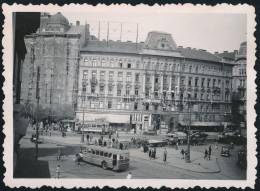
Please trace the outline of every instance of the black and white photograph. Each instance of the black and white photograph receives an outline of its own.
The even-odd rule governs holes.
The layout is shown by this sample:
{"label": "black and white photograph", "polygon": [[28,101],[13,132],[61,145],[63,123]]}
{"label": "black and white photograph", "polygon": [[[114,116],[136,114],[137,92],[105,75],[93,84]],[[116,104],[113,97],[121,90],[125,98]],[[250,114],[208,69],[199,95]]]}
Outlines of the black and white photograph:
{"label": "black and white photograph", "polygon": [[[207,186],[221,185],[221,181],[229,181],[234,186],[240,186],[252,177],[253,185],[256,173],[253,165],[256,160],[254,155],[256,144],[254,135],[255,129],[254,123],[256,114],[253,108],[256,97],[254,87],[254,51],[255,46],[253,38],[254,24],[249,25],[249,18],[253,18],[250,22],[254,22],[254,14],[241,11],[234,6],[230,6],[230,11],[216,11],[212,6],[207,7],[213,12],[202,10],[197,7],[157,6],[138,6],[134,7],[125,5],[109,6],[87,6],[79,11],[72,9],[46,5],[28,10],[20,11],[19,7],[9,10],[11,30],[11,36],[10,73],[5,73],[9,80],[10,105],[6,106],[13,118],[5,125],[9,132],[10,156],[11,179],[23,185],[22,180],[43,180],[47,182],[67,185],[67,180],[87,181],[86,185],[91,182],[116,179],[124,186],[124,182],[142,180],[152,186],[154,180],[179,180],[185,188],[185,181],[195,181],[192,185],[199,185],[198,180],[205,183],[214,181]],[[244,5],[245,10],[250,11],[250,6]]]}

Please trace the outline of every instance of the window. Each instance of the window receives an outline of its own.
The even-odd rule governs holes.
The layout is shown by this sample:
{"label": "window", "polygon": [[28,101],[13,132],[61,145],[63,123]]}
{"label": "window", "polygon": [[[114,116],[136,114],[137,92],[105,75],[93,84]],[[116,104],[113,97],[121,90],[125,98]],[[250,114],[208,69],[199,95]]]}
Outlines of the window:
{"label": "window", "polygon": [[85,93],[86,91],[86,84],[83,84],[82,87],[82,92]]}
{"label": "window", "polygon": [[99,108],[103,108],[103,102],[99,102]]}
{"label": "window", "polygon": [[210,94],[209,93],[205,94],[207,95],[207,98],[205,99],[210,100]]}
{"label": "window", "polygon": [[197,93],[194,93],[194,98],[197,99]]}
{"label": "window", "polygon": [[150,75],[148,73],[146,76],[146,82],[149,83],[150,81]]}
{"label": "window", "polygon": [[86,57],[84,60],[84,65],[87,66],[88,64],[88,59]]}
{"label": "window", "polygon": [[149,88],[146,88],[145,91],[145,96],[148,97],[149,97]]}
{"label": "window", "polygon": [[112,101],[108,101],[108,108],[112,108]]}
{"label": "window", "polygon": [[93,86],[95,85],[91,86],[91,93],[95,93],[95,86]]}
{"label": "window", "polygon": [[108,153],[106,152],[104,152],[104,157],[108,157]]}
{"label": "window", "polygon": [[207,82],[207,87],[210,87],[210,81],[212,80],[208,79]]}
{"label": "window", "polygon": [[119,68],[123,68],[123,61],[121,60],[119,60]]}
{"label": "window", "polygon": [[100,76],[100,80],[105,80],[105,71],[101,71]]}
{"label": "window", "polygon": [[204,87],[204,84],[205,78],[202,78],[201,85],[201,87]]}
{"label": "window", "polygon": [[189,66],[189,73],[193,72],[192,71],[192,66]]}
{"label": "window", "polygon": [[123,81],[123,74],[124,73],[120,72],[118,74],[118,81]]}
{"label": "window", "polygon": [[213,79],[213,87],[215,87],[216,81],[216,79]]}
{"label": "window", "polygon": [[136,69],[139,69],[140,67],[140,62],[138,60],[136,63]]}
{"label": "window", "polygon": [[226,87],[228,87],[230,83],[229,84],[229,80],[226,80]]}
{"label": "window", "polygon": [[199,86],[198,85],[198,78],[195,78],[195,87]]}
{"label": "window", "polygon": [[167,82],[167,76],[163,76],[163,83],[166,84]]}
{"label": "window", "polygon": [[131,82],[131,73],[127,73],[127,77],[126,80],[127,82]]}
{"label": "window", "polygon": [[145,104],[147,105],[145,106],[146,110],[149,110],[149,104]]}
{"label": "window", "polygon": [[159,83],[159,76],[155,76],[155,83]]}
{"label": "window", "polygon": [[218,82],[218,86],[220,89],[221,84],[221,80],[219,78]]}
{"label": "window", "polygon": [[138,103],[135,102],[134,105],[134,110],[137,110],[138,108]]}
{"label": "window", "polygon": [[109,72],[109,81],[113,81],[114,76],[113,78],[114,75],[114,72]]}
{"label": "window", "polygon": [[158,98],[158,89],[156,89],[154,93],[155,98]]}
{"label": "window", "polygon": [[83,79],[87,79],[88,73],[87,69],[86,71],[85,69],[83,72]]}
{"label": "window", "polygon": [[104,152],[102,151],[100,151],[100,156],[104,156]]}
{"label": "window", "polygon": [[155,66],[155,70],[159,70],[159,63],[156,63]]}
{"label": "window", "polygon": [[122,106],[121,102],[118,102],[117,105],[117,109],[121,109],[121,104]]}
{"label": "window", "polygon": [[205,99],[204,98],[204,93],[201,93],[201,100]]}
{"label": "window", "polygon": [[135,95],[138,95],[139,91],[139,88],[137,87],[135,87]]}
{"label": "window", "polygon": [[113,87],[111,85],[108,90],[108,95],[113,95]]}
{"label": "window", "polygon": [[96,80],[96,71],[92,71],[92,79],[95,80]]}
{"label": "window", "polygon": [[117,96],[121,96],[121,87],[117,87]]}
{"label": "window", "polygon": [[131,68],[131,62],[128,62],[127,67],[127,68]]}
{"label": "window", "polygon": [[198,73],[198,66],[196,66],[195,69],[195,73]]}
{"label": "window", "polygon": [[138,73],[136,73],[135,76],[135,82],[139,82],[140,78],[140,74]]}
{"label": "window", "polygon": [[205,67],[203,65],[202,70],[202,74],[204,74]]}
{"label": "window", "polygon": [[110,67],[114,67],[114,60],[112,58],[110,61]]}
{"label": "window", "polygon": [[181,65],[183,66],[181,68],[184,73],[185,70],[185,65]]}
{"label": "window", "polygon": [[90,104],[90,108],[95,108],[95,105],[92,101]]}
{"label": "window", "polygon": [[129,103],[126,103],[126,109],[129,109]]}
{"label": "window", "polygon": [[95,150],[92,150],[92,154],[95,154]]}
{"label": "window", "polygon": [[105,60],[103,58],[101,61],[101,67],[105,67]]}
{"label": "window", "polygon": [[126,89],[126,95],[130,95],[130,86],[127,86]]}
{"label": "window", "polygon": [[92,62],[92,66],[95,67],[96,67],[97,61],[96,63],[96,59],[93,59]]}
{"label": "window", "polygon": [[188,85],[191,86],[192,84],[192,77],[189,77]]}
{"label": "window", "polygon": [[104,86],[102,84],[100,87],[100,93],[104,93]]}
{"label": "window", "polygon": [[185,85],[185,77],[181,77],[181,85]]}
{"label": "window", "polygon": [[101,155],[99,153],[101,152],[97,150],[96,153],[96,155]]}

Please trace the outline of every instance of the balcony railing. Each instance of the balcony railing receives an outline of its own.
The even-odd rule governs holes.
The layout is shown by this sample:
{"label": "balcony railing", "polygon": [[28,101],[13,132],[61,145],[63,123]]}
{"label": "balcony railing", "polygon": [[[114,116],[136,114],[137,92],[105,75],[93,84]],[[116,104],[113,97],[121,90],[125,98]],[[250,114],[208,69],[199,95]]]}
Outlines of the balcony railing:
{"label": "balcony railing", "polygon": [[97,79],[95,78],[91,78],[90,80],[91,84],[97,84]]}

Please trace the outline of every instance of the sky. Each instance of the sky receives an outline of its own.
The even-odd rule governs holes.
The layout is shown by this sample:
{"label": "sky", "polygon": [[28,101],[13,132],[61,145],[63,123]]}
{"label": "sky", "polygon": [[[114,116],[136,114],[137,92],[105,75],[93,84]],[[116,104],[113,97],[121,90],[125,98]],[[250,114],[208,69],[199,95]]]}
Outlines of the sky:
{"label": "sky", "polygon": [[195,13],[176,13],[168,11],[165,12],[152,10],[143,12],[121,11],[117,12],[105,11],[99,12],[94,9],[90,11],[73,13],[71,12],[61,12],[74,26],[77,20],[82,25],[86,23],[90,25],[91,34],[98,36],[99,20],[100,22],[100,39],[106,39],[108,26],[107,21],[109,21],[109,38],[116,40],[120,40],[121,21],[123,28],[122,40],[129,40],[136,41],[137,27],[138,24],[138,41],[144,41],[150,31],[161,31],[170,33],[178,46],[188,47],[207,50],[207,51],[212,53],[217,52],[230,51],[238,50],[241,43],[246,41],[247,24],[246,19],[247,19],[246,14],[240,14],[234,13],[230,14],[220,13],[205,13],[201,14]]}

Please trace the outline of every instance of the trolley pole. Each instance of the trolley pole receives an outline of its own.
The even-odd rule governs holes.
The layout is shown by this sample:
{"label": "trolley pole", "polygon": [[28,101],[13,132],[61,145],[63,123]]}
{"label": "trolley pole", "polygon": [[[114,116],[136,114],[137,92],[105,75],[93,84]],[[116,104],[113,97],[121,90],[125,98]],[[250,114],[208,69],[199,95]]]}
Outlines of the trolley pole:
{"label": "trolley pole", "polygon": [[39,136],[38,138],[39,134],[38,130],[39,128],[39,88],[40,72],[40,68],[38,65],[37,70],[37,77],[36,92],[36,98],[37,102],[36,111],[36,135],[35,150],[36,148],[35,158],[38,159],[38,140]]}
{"label": "trolley pole", "polygon": [[188,134],[188,138],[187,142],[188,140],[187,148],[186,159],[186,163],[191,163],[190,156],[190,133],[191,119],[191,110],[190,97],[190,93],[188,97],[188,103],[189,115],[189,119]]}

